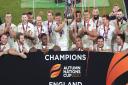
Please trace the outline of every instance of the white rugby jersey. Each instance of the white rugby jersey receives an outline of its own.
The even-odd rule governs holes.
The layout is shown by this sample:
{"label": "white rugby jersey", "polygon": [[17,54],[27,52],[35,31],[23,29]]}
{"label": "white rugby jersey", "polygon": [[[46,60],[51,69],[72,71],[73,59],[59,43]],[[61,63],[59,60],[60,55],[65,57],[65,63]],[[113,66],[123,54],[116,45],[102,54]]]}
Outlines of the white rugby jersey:
{"label": "white rugby jersey", "polygon": [[111,46],[111,42],[114,34],[115,28],[114,26],[110,25],[109,26],[108,30],[106,32],[105,29],[104,25],[101,25],[100,27],[99,25],[98,32],[99,35],[104,37],[105,44],[109,46]]}
{"label": "white rugby jersey", "polygon": [[17,32],[19,32],[24,33],[26,31],[27,32],[31,31],[29,32],[32,32],[32,36],[34,36],[34,28],[33,24],[32,24],[28,22],[28,23],[24,25],[25,24],[20,23],[17,28]]}
{"label": "white rugby jersey", "polygon": [[[34,33],[35,35],[34,31],[34,27],[33,24],[32,24],[28,22],[28,23],[24,25],[21,23],[19,24],[17,28],[18,28],[17,31],[18,32],[24,33],[27,32],[31,32],[31,34],[32,32],[31,37],[35,37]],[[25,39],[25,41],[28,45],[30,49],[32,46],[32,41],[29,39]]]}
{"label": "white rugby jersey", "polygon": [[56,39],[55,32],[56,22],[55,21],[49,22],[47,21],[49,20],[45,21],[44,20],[43,25],[47,30],[47,35],[48,33],[50,40],[49,38],[50,42],[50,43],[54,43],[55,45]]}
{"label": "white rugby jersey", "polygon": [[[55,32],[56,40],[56,45],[58,45],[61,49],[61,51],[68,51],[69,45],[69,26],[68,28],[67,24],[65,24],[64,27],[63,27],[61,32]],[[56,29],[58,25],[56,23]]]}
{"label": "white rugby jersey", "polygon": [[38,28],[37,26],[34,27],[34,31],[35,35],[34,33],[35,36],[39,36],[39,34],[43,33],[48,34],[48,30],[47,29],[43,24],[42,22],[42,26]]}
{"label": "white rugby jersey", "polygon": [[21,53],[22,51],[23,53],[23,49],[26,49],[28,52],[30,50],[29,46],[24,42],[24,45],[19,45],[18,42],[15,42],[13,47],[16,51]]}
{"label": "white rugby jersey", "polygon": [[[17,28],[15,24],[11,23],[10,28],[11,29],[14,31],[17,31]],[[5,30],[3,29],[7,26],[6,25],[4,22],[2,25],[1,23],[0,30]]]}
{"label": "white rugby jersey", "polygon": [[[9,35],[8,40],[8,44],[9,42],[10,47],[12,47],[14,43],[14,37],[13,39],[12,35]],[[12,29],[12,31],[17,32],[17,28],[15,24],[11,23],[10,25],[10,29]],[[4,32],[4,27],[5,29],[6,25],[4,22],[0,27],[0,34]]]}
{"label": "white rugby jersey", "polygon": [[94,20],[92,17],[90,20],[92,23],[91,24],[93,25],[93,29],[94,27],[97,31],[97,29],[101,24],[102,26],[102,17],[98,17],[100,18],[98,20]]}
{"label": "white rugby jersey", "polygon": [[120,30],[122,29],[125,24],[127,24],[127,22],[125,20],[117,21],[117,19],[113,20],[112,21],[111,19],[110,24],[116,27],[117,26],[119,26]]}
{"label": "white rugby jersey", "polygon": [[71,29],[76,35],[77,37],[78,34],[82,29],[83,28],[82,21],[78,22],[76,22],[75,20],[71,23],[70,27],[70,31]]}
{"label": "white rugby jersey", "polygon": [[[90,40],[90,39],[89,35],[84,35],[82,38],[82,40],[84,48],[88,48],[92,49],[93,47],[93,40]],[[97,30],[95,29],[97,28],[93,27],[93,23],[92,20],[90,20],[87,22],[86,23],[83,19],[82,22],[83,29],[90,30],[88,31]]]}
{"label": "white rugby jersey", "polygon": [[90,19],[88,22],[83,20],[82,21],[82,27],[86,28],[90,31],[92,31],[92,30],[97,28],[93,27],[93,21]]}
{"label": "white rugby jersey", "polygon": [[128,48],[128,43],[124,42],[123,46],[121,46],[116,43],[114,45],[114,52],[118,52],[127,50]]}

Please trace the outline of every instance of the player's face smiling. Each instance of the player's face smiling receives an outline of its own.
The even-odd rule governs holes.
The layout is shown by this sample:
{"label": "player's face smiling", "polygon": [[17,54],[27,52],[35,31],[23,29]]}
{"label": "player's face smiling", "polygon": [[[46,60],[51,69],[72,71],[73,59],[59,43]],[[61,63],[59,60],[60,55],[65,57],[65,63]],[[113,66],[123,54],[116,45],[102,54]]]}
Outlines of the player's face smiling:
{"label": "player's face smiling", "polygon": [[121,12],[117,12],[117,19],[121,19],[123,15],[123,13]]}
{"label": "player's face smiling", "polygon": [[97,42],[98,47],[101,48],[104,46],[104,42],[103,39],[98,39]]}
{"label": "player's face smiling", "polygon": [[52,13],[48,13],[47,16],[48,21],[52,21],[53,20],[53,16]]}
{"label": "player's face smiling", "polygon": [[33,15],[28,14],[27,17],[28,17],[28,21],[33,21]]}
{"label": "player's face smiling", "polygon": [[107,25],[109,23],[109,19],[108,21],[104,16],[102,19],[104,25]]}
{"label": "player's face smiling", "polygon": [[92,16],[99,15],[99,13],[98,9],[94,9],[92,13],[94,15]]}
{"label": "player's face smiling", "polygon": [[55,19],[58,25],[59,24],[60,24],[62,19],[61,16],[56,16]]}
{"label": "player's face smiling", "polygon": [[79,22],[81,21],[81,13],[77,13],[76,21]]}
{"label": "player's face smiling", "polygon": [[6,35],[2,35],[1,38],[1,43],[5,45],[6,44],[8,40]]}
{"label": "player's face smiling", "polygon": [[77,38],[76,41],[76,46],[77,48],[81,48],[82,46],[82,40],[79,38]]}
{"label": "player's face smiling", "polygon": [[47,45],[47,36],[43,36],[42,39],[42,45]]}
{"label": "player's face smiling", "polygon": [[11,23],[12,18],[11,14],[6,14],[5,17],[5,22],[10,23]]}
{"label": "player's face smiling", "polygon": [[37,17],[36,20],[37,25],[40,26],[42,25],[42,18],[41,17]]}
{"label": "player's face smiling", "polygon": [[84,12],[84,20],[89,20],[90,18],[90,13],[88,12]]}
{"label": "player's face smiling", "polygon": [[119,46],[121,43],[122,41],[123,43],[122,39],[118,36],[117,35],[116,41]]}
{"label": "player's face smiling", "polygon": [[28,19],[27,15],[22,15],[22,22],[26,23],[28,20]]}
{"label": "player's face smiling", "polygon": [[25,36],[21,35],[19,41],[20,43],[24,44],[24,37]]}

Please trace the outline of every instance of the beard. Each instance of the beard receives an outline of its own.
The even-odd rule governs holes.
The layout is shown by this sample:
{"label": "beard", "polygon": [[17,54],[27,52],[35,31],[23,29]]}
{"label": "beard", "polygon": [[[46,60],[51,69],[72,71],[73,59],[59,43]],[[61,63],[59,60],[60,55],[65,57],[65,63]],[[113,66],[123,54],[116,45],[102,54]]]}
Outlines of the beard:
{"label": "beard", "polygon": [[117,20],[120,21],[122,20],[122,17],[117,17]]}
{"label": "beard", "polygon": [[99,19],[99,15],[94,15],[94,20],[98,20]]}

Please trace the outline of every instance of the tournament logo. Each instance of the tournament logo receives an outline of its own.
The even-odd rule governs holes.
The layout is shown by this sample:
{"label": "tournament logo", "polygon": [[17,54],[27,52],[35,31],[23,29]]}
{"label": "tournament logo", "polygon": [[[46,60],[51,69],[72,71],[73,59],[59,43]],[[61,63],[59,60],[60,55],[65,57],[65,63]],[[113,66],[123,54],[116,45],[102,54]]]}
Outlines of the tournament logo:
{"label": "tournament logo", "polygon": [[59,76],[61,72],[61,64],[56,64],[52,66],[50,70],[50,78],[55,78]]}

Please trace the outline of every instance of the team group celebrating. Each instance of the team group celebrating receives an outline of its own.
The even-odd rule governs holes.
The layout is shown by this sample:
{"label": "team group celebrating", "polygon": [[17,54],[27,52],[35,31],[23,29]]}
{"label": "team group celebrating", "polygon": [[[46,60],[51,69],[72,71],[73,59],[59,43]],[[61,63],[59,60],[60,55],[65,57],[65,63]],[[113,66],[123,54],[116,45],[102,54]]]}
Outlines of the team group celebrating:
{"label": "team group celebrating", "polygon": [[86,51],[107,52],[119,52],[123,51],[124,52],[128,52],[128,25],[127,18],[125,17],[123,12],[118,5],[114,5],[111,13],[107,15],[107,14],[101,16],[100,17],[98,8],[93,8],[93,9],[90,13],[90,10],[84,10],[83,14],[80,10],[73,10],[72,12],[73,18],[71,19],[66,18],[62,19],[62,14],[59,12],[53,14],[53,11],[49,10],[47,12],[47,19],[46,21],[42,20],[42,16],[38,15],[38,17],[37,15],[34,23],[33,17],[31,12],[23,13],[21,16],[21,23],[20,23],[16,26],[12,21],[13,18],[11,13],[6,13],[4,23],[0,25],[0,56],[7,54],[15,55],[19,56],[23,58],[27,58],[28,57],[24,54],[30,52],[34,52],[38,49],[45,53],[49,51]]}

